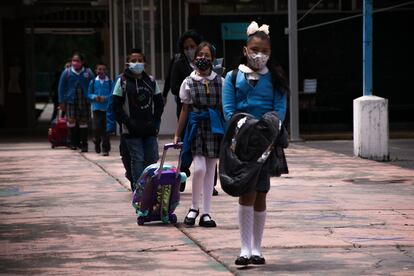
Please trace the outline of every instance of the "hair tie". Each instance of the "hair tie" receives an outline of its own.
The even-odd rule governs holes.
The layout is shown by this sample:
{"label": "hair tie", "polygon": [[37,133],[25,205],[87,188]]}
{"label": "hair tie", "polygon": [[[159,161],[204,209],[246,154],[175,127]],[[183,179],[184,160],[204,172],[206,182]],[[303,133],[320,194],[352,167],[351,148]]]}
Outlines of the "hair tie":
{"label": "hair tie", "polygon": [[269,35],[269,25],[263,24],[263,25],[259,27],[257,23],[254,21],[252,21],[248,27],[246,32],[248,36],[250,36],[260,31],[266,33],[264,34]]}

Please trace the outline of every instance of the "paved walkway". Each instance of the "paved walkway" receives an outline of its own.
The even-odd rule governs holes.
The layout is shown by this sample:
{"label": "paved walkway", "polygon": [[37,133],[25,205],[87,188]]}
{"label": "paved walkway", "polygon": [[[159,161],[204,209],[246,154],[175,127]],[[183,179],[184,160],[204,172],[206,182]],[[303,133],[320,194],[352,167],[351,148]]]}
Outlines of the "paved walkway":
{"label": "paved walkway", "polygon": [[[47,142],[0,142],[0,249],[0,273],[11,274],[98,275],[235,275],[414,275],[414,170],[379,162],[359,159],[303,144],[292,144],[286,153],[291,173],[284,177],[272,179],[272,187],[268,197],[268,215],[263,244],[267,265],[238,268],[233,261],[239,252],[239,236],[237,222],[237,200],[225,194],[219,189],[219,196],[213,198],[211,214],[218,224],[216,229],[188,228],[181,223],[188,209],[191,199],[191,184],[182,195],[177,212],[179,222],[176,226],[152,223],[137,227],[135,213],[130,204],[129,184],[124,179],[122,165],[117,152],[117,140],[113,139],[114,150],[108,158],[92,153],[81,154],[67,149],[51,150]],[[177,156],[173,153],[167,160],[173,163]]]}

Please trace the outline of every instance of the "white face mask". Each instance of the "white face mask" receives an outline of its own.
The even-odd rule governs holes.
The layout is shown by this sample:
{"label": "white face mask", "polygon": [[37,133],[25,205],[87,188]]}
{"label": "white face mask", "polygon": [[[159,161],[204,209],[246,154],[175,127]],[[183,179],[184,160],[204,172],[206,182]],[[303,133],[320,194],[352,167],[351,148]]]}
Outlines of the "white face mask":
{"label": "white face mask", "polygon": [[145,64],[143,63],[132,63],[132,62],[128,64],[129,66],[129,68],[133,73],[140,74],[144,71]]}
{"label": "white face mask", "polygon": [[192,61],[194,60],[195,53],[196,49],[195,48],[191,48],[191,49],[184,50],[184,53],[189,60]]}
{"label": "white face mask", "polygon": [[247,56],[248,65],[253,69],[257,69],[259,70],[263,69],[266,65],[267,61],[269,60],[269,56],[260,52],[256,53],[248,53]]}

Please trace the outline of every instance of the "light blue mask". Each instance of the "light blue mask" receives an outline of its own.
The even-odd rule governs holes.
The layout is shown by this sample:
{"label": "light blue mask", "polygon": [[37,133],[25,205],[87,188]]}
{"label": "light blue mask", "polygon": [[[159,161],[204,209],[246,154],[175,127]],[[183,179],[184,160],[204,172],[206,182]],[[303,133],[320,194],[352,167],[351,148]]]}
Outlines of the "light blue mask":
{"label": "light blue mask", "polygon": [[129,63],[129,68],[133,73],[140,74],[144,71],[145,64],[143,63]]}

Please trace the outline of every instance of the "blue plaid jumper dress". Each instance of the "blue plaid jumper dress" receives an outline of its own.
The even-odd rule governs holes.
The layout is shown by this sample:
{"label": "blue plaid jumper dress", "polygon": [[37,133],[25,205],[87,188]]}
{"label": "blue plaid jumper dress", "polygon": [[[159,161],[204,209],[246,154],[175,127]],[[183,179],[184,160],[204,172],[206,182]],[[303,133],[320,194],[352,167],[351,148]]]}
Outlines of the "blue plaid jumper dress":
{"label": "blue plaid jumper dress", "polygon": [[[222,114],[222,104],[221,100],[222,86],[223,85],[221,76],[217,75],[215,79],[207,81],[203,79],[204,80],[197,81],[190,77],[187,77],[186,81],[190,89],[190,95],[192,104],[189,104],[189,112],[201,112],[206,111],[210,108],[215,110]],[[219,156],[220,146],[222,137],[214,134],[211,131],[211,127],[210,120],[202,120],[198,126],[196,138],[191,142],[191,149],[193,156],[200,155],[210,158],[218,158]]]}

